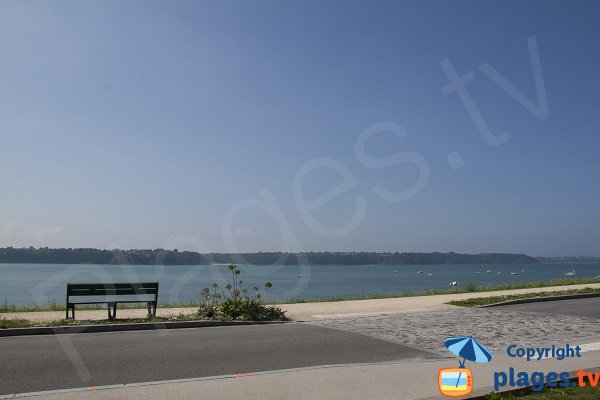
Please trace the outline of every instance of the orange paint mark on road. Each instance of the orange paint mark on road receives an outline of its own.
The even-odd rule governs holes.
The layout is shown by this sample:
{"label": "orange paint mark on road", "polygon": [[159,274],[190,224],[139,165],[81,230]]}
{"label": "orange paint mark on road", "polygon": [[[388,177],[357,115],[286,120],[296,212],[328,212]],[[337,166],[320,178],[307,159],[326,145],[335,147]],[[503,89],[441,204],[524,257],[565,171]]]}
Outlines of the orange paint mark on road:
{"label": "orange paint mark on road", "polygon": [[255,376],[255,374],[249,373],[244,373],[242,374],[235,374],[234,376],[235,378],[246,377],[250,377]]}

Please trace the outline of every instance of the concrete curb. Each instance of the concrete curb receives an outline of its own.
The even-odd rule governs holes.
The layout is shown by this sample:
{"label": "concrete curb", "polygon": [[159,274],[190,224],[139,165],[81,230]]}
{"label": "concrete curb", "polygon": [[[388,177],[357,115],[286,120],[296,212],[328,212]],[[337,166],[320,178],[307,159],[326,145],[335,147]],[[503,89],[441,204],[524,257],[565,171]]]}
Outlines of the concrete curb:
{"label": "concrete curb", "polygon": [[0,329],[0,337],[6,337],[30,335],[48,335],[65,334],[88,333],[130,331],[154,330],[169,329],[195,328],[208,327],[239,326],[277,324],[281,324],[288,323],[288,321],[218,321],[203,320],[199,321],[183,321],[156,323],[151,322],[145,323],[102,324],[98,325],[65,326],[55,327],[40,327]]}
{"label": "concrete curb", "polygon": [[544,297],[538,297],[523,299],[512,300],[508,301],[485,305],[476,308],[485,308],[501,306],[507,305],[524,304],[531,303],[552,301],[563,300],[580,299],[587,298],[600,297],[600,292],[596,293],[583,294],[569,295],[552,296]]}

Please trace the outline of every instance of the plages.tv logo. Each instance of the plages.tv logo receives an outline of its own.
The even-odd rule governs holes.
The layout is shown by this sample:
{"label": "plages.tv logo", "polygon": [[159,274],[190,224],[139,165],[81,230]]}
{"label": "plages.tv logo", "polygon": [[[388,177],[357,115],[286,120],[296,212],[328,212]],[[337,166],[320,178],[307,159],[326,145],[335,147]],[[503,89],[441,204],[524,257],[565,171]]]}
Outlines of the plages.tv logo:
{"label": "plages.tv logo", "polygon": [[459,337],[450,337],[445,340],[444,343],[448,350],[463,359],[459,363],[459,368],[444,368],[439,370],[438,375],[438,387],[440,391],[444,396],[453,397],[460,397],[465,396],[471,393],[473,386],[473,376],[472,371],[464,366],[466,360],[483,363],[490,362],[494,355],[488,350],[472,336],[461,336]]}

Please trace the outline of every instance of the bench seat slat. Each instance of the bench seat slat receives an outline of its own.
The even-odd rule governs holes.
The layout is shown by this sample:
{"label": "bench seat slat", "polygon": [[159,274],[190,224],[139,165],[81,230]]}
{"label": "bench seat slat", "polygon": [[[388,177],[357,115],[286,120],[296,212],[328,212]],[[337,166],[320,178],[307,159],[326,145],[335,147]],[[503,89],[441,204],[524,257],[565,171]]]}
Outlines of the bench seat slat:
{"label": "bench seat slat", "polygon": [[145,303],[152,302],[152,300],[127,300],[121,301],[117,300],[111,301],[90,301],[92,302],[82,301],[72,300],[68,303],[71,304],[94,304],[115,303]]}
{"label": "bench seat slat", "polygon": [[88,283],[83,282],[79,283],[68,283],[68,285],[74,288],[79,288],[77,287],[86,288],[103,288],[108,286],[118,288],[141,287],[147,286],[148,287],[157,287],[158,282],[152,282],[130,283]]}
{"label": "bench seat slat", "polygon": [[110,284],[86,283],[69,283],[67,286],[67,296],[91,296],[114,295],[140,295],[147,294],[154,295],[158,293],[158,283],[156,282],[149,283],[145,282],[141,283],[114,283]]}
{"label": "bench seat slat", "polygon": [[70,290],[69,293],[70,296],[92,296],[115,295],[141,295],[148,294],[152,295],[157,293],[159,291],[156,289],[116,289],[109,288],[105,289],[85,290]]}

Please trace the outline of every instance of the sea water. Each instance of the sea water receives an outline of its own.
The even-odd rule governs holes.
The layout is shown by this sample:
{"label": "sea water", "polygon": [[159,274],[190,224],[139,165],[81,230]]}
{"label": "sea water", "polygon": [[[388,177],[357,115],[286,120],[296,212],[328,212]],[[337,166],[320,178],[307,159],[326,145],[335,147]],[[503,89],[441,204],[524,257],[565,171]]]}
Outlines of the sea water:
{"label": "sea water", "polygon": [[[420,293],[427,289],[440,290],[450,290],[450,283],[456,281],[460,290],[470,281],[480,287],[562,279],[573,267],[569,264],[496,264],[490,265],[472,264],[448,265],[323,265],[305,266],[263,265],[239,265],[243,285],[252,293],[254,287],[258,287],[267,299],[281,301],[389,294]],[[199,302],[200,290],[217,282],[222,287],[230,281],[230,273],[225,265],[193,265],[171,266],[154,265],[20,264],[0,264],[0,304],[16,305],[57,303],[62,304],[65,298],[67,282],[160,282],[159,303]],[[576,278],[592,278],[600,275],[600,264],[575,264]],[[274,286],[265,293],[264,281],[271,281]]]}

